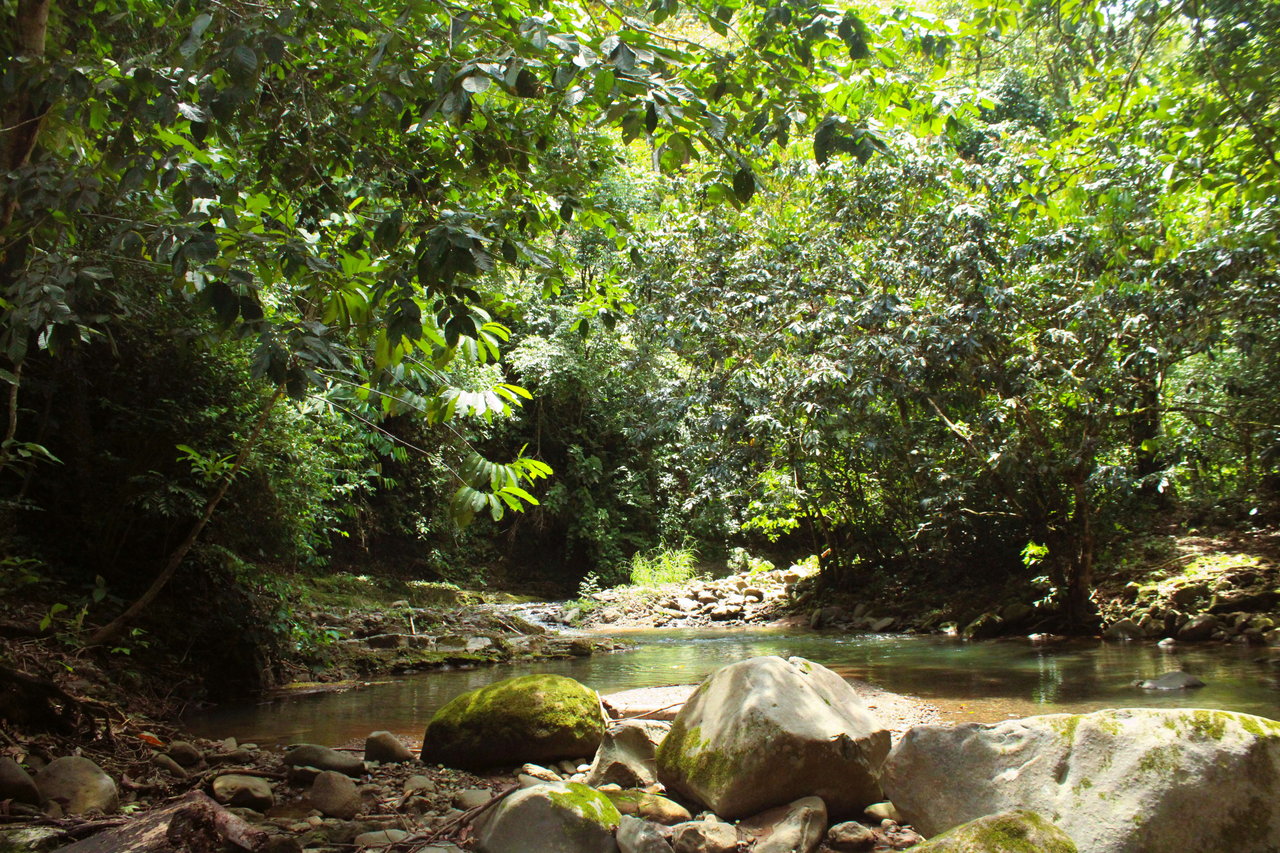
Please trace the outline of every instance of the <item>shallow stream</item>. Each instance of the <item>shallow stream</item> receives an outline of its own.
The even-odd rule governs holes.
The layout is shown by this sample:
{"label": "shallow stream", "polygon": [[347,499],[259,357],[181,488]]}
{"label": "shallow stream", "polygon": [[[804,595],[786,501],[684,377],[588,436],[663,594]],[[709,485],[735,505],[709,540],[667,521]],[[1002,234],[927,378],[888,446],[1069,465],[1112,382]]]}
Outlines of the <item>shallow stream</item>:
{"label": "shallow stream", "polygon": [[[439,671],[406,676],[345,692],[289,696],[255,704],[225,706],[189,716],[187,726],[197,735],[266,745],[305,742],[335,745],[361,739],[371,731],[383,728],[416,741],[433,713],[455,695],[497,680],[533,672],[564,673],[604,693],[639,687],[694,683],[723,664],[758,655],[802,656],[830,667],[846,677],[863,679],[889,691],[919,696],[940,707],[946,719],[984,722],[1035,714],[1088,711],[1108,707],[1189,707],[1223,709],[1280,718],[1280,666],[1273,665],[1268,648],[1188,644],[1167,652],[1150,643],[1109,643],[1075,640],[1034,644],[1024,639],[975,642],[949,638],[875,634],[846,636],[751,629],[681,631],[643,631],[620,636],[636,646],[631,650],[586,658]],[[1191,691],[1145,691],[1132,684],[1176,668],[1198,675],[1209,686]]]}

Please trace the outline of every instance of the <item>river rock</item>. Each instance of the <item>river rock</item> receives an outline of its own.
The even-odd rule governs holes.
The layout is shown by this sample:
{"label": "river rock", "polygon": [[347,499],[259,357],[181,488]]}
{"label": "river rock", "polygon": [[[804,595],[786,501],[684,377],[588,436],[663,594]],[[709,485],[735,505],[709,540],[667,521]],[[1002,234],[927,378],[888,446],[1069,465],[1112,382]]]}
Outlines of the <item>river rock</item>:
{"label": "river rock", "polygon": [[602,701],[610,716],[615,719],[642,716],[649,720],[672,721],[696,689],[698,685],[675,685],[677,686],[639,688],[610,694],[602,697]]}
{"label": "river rock", "polygon": [[1197,677],[1182,671],[1175,670],[1165,673],[1154,679],[1144,680],[1137,682],[1138,687],[1150,690],[1174,690],[1204,687],[1205,683]]}
{"label": "river rock", "polygon": [[621,791],[606,789],[601,791],[615,806],[622,815],[642,818],[664,825],[672,825],[691,820],[692,816],[688,810],[674,801],[646,791],[634,790]]}
{"label": "river rock", "polygon": [[1217,711],[1180,709],[1122,709],[1079,715],[1047,715],[997,723],[916,727],[908,730],[885,764],[884,789],[905,818],[928,837],[988,814],[1015,809],[1033,810],[1057,824],[1087,853],[1257,853],[1280,850],[1280,810],[1273,807],[1280,790],[1280,723],[1253,716]]}
{"label": "river rock", "polygon": [[806,797],[785,806],[775,808],[739,822],[739,833],[754,841],[751,850],[755,853],[813,853],[822,842],[827,824],[827,810],[824,801],[817,797]]}
{"label": "river rock", "polygon": [[234,807],[248,808],[263,813],[274,804],[274,797],[270,783],[265,778],[241,774],[226,774],[216,777],[210,785],[214,799],[222,804]]}
{"label": "river rock", "polygon": [[912,848],[913,853],[1078,853],[1077,846],[1067,834],[1040,815],[1030,811],[1013,811],[978,818]]}
{"label": "river rock", "polygon": [[798,657],[789,658],[757,657],[723,667],[705,680],[680,712],[657,752],[658,779],[669,789],[730,820],[743,817],[808,796],[820,796],[834,815],[851,816],[882,797],[877,777],[890,745],[890,734],[865,707],[852,687],[831,670]]}
{"label": "river rock", "polygon": [[450,803],[456,808],[466,811],[485,805],[492,799],[493,793],[487,789],[465,789],[456,791]]}
{"label": "river rock", "polygon": [[462,694],[437,711],[426,728],[421,760],[467,769],[480,769],[497,765],[517,765],[528,761],[541,762],[594,754],[602,741],[606,721],[596,692],[570,678],[557,675],[535,674],[508,679]]}
{"label": "river rock", "polygon": [[12,800],[38,806],[41,802],[41,794],[34,781],[24,768],[10,757],[2,757],[0,761],[0,800]]}
{"label": "river rock", "polygon": [[580,783],[562,782],[545,784],[520,790],[508,796],[478,819],[476,829],[477,849],[483,853],[615,853],[618,849],[614,836],[622,816],[604,795]]}
{"label": "river rock", "polygon": [[413,754],[393,733],[386,731],[378,731],[371,734],[366,738],[364,760],[373,762],[386,763],[401,763],[413,760]]}
{"label": "river rock", "polygon": [[1144,639],[1147,633],[1136,623],[1130,619],[1122,619],[1106,627],[1102,634],[1104,639],[1115,641],[1127,641]]}
{"label": "river rock", "polygon": [[650,720],[628,720],[611,725],[606,731],[585,780],[586,784],[596,787],[609,782],[625,787],[645,787],[656,783],[656,750],[671,728],[670,722]]}
{"label": "river rock", "polygon": [[81,814],[96,810],[106,814],[115,812],[120,804],[116,783],[94,761],[78,756],[65,756],[52,761],[35,775],[34,782],[43,799],[59,802],[66,814]]}
{"label": "river rock", "polygon": [[189,742],[183,741],[173,741],[165,753],[184,769],[190,769],[198,766],[204,759],[203,752]]}
{"label": "river rock", "polygon": [[365,832],[355,836],[352,843],[361,848],[368,847],[384,847],[398,842],[408,837],[409,833],[403,830],[392,828]]}
{"label": "river rock", "polygon": [[1222,626],[1217,616],[1207,613],[1202,613],[1189,620],[1178,629],[1177,639],[1181,641],[1197,642],[1211,639],[1215,631],[1219,630]]}
{"label": "river rock", "polygon": [[552,770],[537,764],[527,763],[520,768],[519,773],[544,782],[553,782],[562,781],[561,775]]}
{"label": "river rock", "polygon": [[868,827],[855,821],[848,821],[834,825],[828,830],[825,841],[826,846],[837,853],[861,853],[872,850],[876,843],[875,833]]}
{"label": "river rock", "polygon": [[154,753],[150,763],[178,779],[184,779],[188,777],[187,771],[167,754],[159,753]]}
{"label": "river rock", "polygon": [[357,787],[348,775],[336,771],[326,770],[317,775],[308,794],[312,806],[327,816],[343,820],[352,820],[361,810],[363,804]]}
{"label": "river rock", "polygon": [[616,840],[620,853],[673,853],[671,846],[660,829],[647,821],[623,814],[616,835]]}
{"label": "river rock", "polygon": [[363,761],[354,755],[339,752],[324,746],[306,744],[297,746],[285,753],[283,763],[289,767],[311,767],[324,771],[333,771],[355,778],[363,776],[366,771]]}
{"label": "river rock", "polygon": [[977,640],[993,638],[1004,632],[1005,627],[1004,622],[999,615],[993,612],[982,614],[970,622],[961,633],[964,638]]}
{"label": "river rock", "polygon": [[687,822],[673,827],[672,846],[674,853],[735,853],[738,849],[738,834],[733,826],[709,816],[707,819]]}

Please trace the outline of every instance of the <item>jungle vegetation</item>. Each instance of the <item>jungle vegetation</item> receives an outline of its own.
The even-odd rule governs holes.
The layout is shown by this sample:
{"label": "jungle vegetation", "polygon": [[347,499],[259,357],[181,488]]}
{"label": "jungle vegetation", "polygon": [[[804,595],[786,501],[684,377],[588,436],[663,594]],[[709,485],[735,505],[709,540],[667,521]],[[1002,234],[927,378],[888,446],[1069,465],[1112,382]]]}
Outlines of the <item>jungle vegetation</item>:
{"label": "jungle vegetation", "polygon": [[1088,624],[1093,584],[1115,544],[1169,520],[1233,528],[1276,523],[1280,488],[1280,3],[1275,0],[857,0],[656,0],[639,6],[578,0],[306,0],[3,0],[5,57],[0,87],[0,426],[0,525],[7,589],[55,569],[94,591],[95,642],[118,638],[158,595],[164,609],[279,592],[289,573],[363,564],[433,580],[608,577],[659,546],[686,546],[710,561],[736,545],[821,558],[821,583],[837,591],[887,577],[914,586],[999,585],[1040,577],[1068,623]]}

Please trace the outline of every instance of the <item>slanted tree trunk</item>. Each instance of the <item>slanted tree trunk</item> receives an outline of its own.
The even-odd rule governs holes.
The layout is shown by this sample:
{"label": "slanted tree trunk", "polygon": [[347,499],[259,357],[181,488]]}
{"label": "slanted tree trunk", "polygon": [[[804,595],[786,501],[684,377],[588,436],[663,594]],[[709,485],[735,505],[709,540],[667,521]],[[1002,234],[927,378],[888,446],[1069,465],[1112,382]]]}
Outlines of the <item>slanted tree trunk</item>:
{"label": "slanted tree trunk", "polygon": [[90,639],[90,644],[97,645],[111,642],[119,638],[130,623],[156,598],[176,572],[206,526],[251,452],[256,445],[272,409],[283,395],[283,389],[278,388],[263,408],[251,434],[242,446],[230,470],[215,493],[209,498],[199,519],[195,522],[185,538],[171,554],[164,567],[145,592],[118,617],[98,630]]}
{"label": "slanted tree trunk", "polygon": [[[20,91],[0,109],[0,169],[4,175],[20,168],[28,163],[35,148],[48,108],[47,104],[34,102],[29,92]],[[16,56],[9,60],[10,65],[37,60],[45,54],[51,0],[18,0],[16,13],[12,24]],[[11,224],[17,205],[17,200],[7,187],[0,185],[0,230]]]}

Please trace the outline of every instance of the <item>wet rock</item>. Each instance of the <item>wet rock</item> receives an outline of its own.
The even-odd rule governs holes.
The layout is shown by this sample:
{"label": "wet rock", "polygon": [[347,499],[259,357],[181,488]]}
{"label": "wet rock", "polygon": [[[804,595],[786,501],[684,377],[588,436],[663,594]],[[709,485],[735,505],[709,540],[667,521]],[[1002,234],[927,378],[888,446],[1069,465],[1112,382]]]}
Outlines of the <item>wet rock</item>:
{"label": "wet rock", "polygon": [[651,720],[627,720],[608,727],[587,775],[585,782],[593,787],[613,782],[623,787],[645,787],[656,782],[656,750],[671,728],[670,722]]}
{"label": "wet rock", "polygon": [[366,738],[364,760],[382,763],[401,763],[413,760],[413,753],[393,734],[387,731],[378,731],[371,734]]}
{"label": "wet rock", "polygon": [[1189,620],[1178,629],[1177,640],[1188,642],[1198,642],[1211,639],[1216,631],[1220,630],[1222,626],[1217,616],[1207,613],[1202,613]]}
{"label": "wet rock", "polygon": [[338,771],[326,770],[317,775],[308,794],[308,798],[313,806],[327,816],[343,820],[350,820],[360,812],[363,804],[357,787],[349,776]]}
{"label": "wet rock", "polygon": [[[907,731],[884,766],[885,791],[909,822],[928,837],[990,813],[1020,808],[1052,817],[1080,848],[1094,853],[1183,853],[1187,851],[1249,853],[1280,850],[1280,811],[1270,807],[1280,795],[1280,723],[1248,715],[1218,711],[1173,709],[1123,709],[1079,715],[1047,715],[989,725],[919,726]],[[1250,831],[1239,831],[1245,821]]]}
{"label": "wet rock", "polygon": [[324,746],[304,744],[290,750],[283,756],[283,762],[287,767],[304,766],[313,767],[323,771],[333,771],[355,778],[363,776],[366,771],[363,761],[354,755],[337,751]]}
{"label": "wet rock", "polygon": [[185,769],[189,769],[199,766],[204,760],[204,754],[191,743],[184,741],[173,741],[165,753],[175,762]]}
{"label": "wet rock", "polygon": [[66,756],[54,760],[35,775],[34,782],[44,799],[58,802],[66,814],[83,814],[95,810],[107,814],[115,812],[120,804],[116,783],[94,761],[78,756]]}
{"label": "wet rock", "polygon": [[425,731],[422,761],[470,769],[544,761],[594,754],[604,735],[605,721],[596,692],[566,676],[535,674],[500,681],[456,697],[436,713]]}
{"label": "wet rock", "polygon": [[602,790],[618,810],[620,814],[647,819],[659,824],[672,825],[691,820],[692,816],[687,809],[671,800],[649,792],[637,790],[618,791],[614,790]]}
{"label": "wet rock", "polygon": [[1122,619],[1108,626],[1102,633],[1104,639],[1115,641],[1126,641],[1137,640],[1145,638],[1147,632],[1131,619]]}
{"label": "wet rock", "polygon": [[754,841],[751,850],[755,853],[812,853],[822,842],[827,824],[827,811],[825,803],[819,797],[805,797],[788,805],[769,810],[739,822],[739,833]]}
{"label": "wet rock", "polygon": [[1171,690],[1190,689],[1204,687],[1205,683],[1195,676],[1182,671],[1169,671],[1154,679],[1140,681],[1135,684],[1142,689],[1155,690]]}
{"label": "wet rock", "polygon": [[623,814],[616,835],[619,853],[673,853],[671,846],[659,828],[644,820],[629,816]]}
{"label": "wet rock", "polygon": [[227,774],[216,777],[211,784],[213,798],[218,802],[225,805],[252,809],[259,812],[264,812],[274,804],[274,797],[270,783],[265,779],[260,777],[240,774]]}
{"label": "wet rock", "polygon": [[0,800],[12,800],[38,806],[41,802],[41,794],[34,781],[24,768],[11,758],[3,756],[0,760]]}
{"label": "wet rock", "polygon": [[678,715],[657,753],[658,779],[672,791],[706,807],[727,820],[743,817],[808,796],[821,796],[832,814],[845,817],[859,814],[865,806],[883,798],[876,776],[890,746],[890,734],[864,706],[852,687],[831,670],[800,658],[758,657],[723,667],[705,680]]}
{"label": "wet rock", "polygon": [[848,821],[834,825],[828,830],[825,842],[826,846],[837,853],[861,853],[872,850],[876,843],[875,833],[868,827],[855,821]]}
{"label": "wet rock", "polygon": [[993,612],[988,612],[977,617],[966,626],[961,633],[964,638],[977,640],[993,638],[1003,633],[1005,627],[1004,622],[999,615]]}
{"label": "wet rock", "polygon": [[738,849],[738,835],[734,827],[711,817],[711,819],[687,822],[673,827],[672,846],[674,853],[735,853]]}
{"label": "wet rock", "polygon": [[1040,815],[1029,811],[1012,811],[983,817],[964,824],[913,848],[916,853],[1077,853],[1077,846],[1066,833]]}
{"label": "wet rock", "polygon": [[614,853],[618,850],[614,835],[621,821],[621,815],[605,796],[580,783],[549,783],[515,792],[480,817],[476,827],[477,849],[483,853]]}

